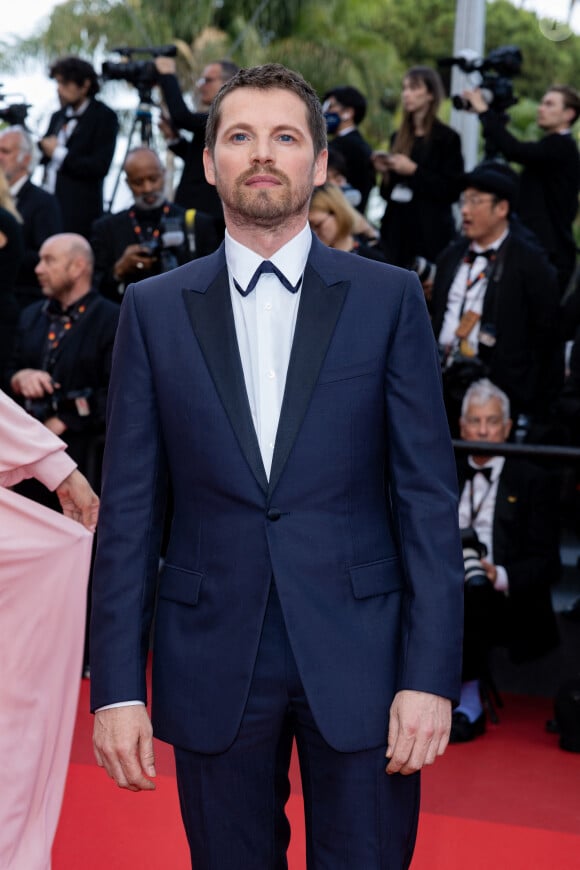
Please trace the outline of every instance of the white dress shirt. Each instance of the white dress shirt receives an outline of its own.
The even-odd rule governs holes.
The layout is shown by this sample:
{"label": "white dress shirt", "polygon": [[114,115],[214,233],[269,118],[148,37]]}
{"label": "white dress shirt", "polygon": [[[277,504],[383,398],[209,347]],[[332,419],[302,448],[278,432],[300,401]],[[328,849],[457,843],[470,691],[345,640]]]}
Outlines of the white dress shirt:
{"label": "white dress shirt", "polygon": [[[290,293],[273,273],[262,274],[253,292],[243,297],[235,287],[234,278],[244,290],[264,258],[234,240],[226,230],[225,239],[225,251],[236,334],[249,404],[266,474],[270,475],[273,454],[302,287],[295,293]],[[296,286],[303,274],[310,249],[312,238],[310,227],[306,224],[301,232],[268,259]]]}
{"label": "white dress shirt", "polygon": [[[492,468],[490,482],[482,475],[476,475],[473,480],[466,481],[461,494],[459,505],[459,520],[460,528],[472,527],[476,532],[481,542],[487,546],[486,562],[494,563],[493,542],[493,524],[499,479],[505,462],[505,457],[496,456],[489,459],[483,465],[477,465],[469,456],[468,463],[473,469]],[[505,567],[496,565],[497,575],[494,587],[497,591],[508,592],[509,586],[508,576]]]}
{"label": "white dress shirt", "polygon": [[[485,257],[477,257],[472,264],[462,263],[457,271],[449,291],[447,302],[447,306],[438,340],[439,344],[446,347],[454,345],[458,340],[455,332],[459,324],[462,314],[466,311],[473,311],[480,316],[467,337],[467,342],[477,354],[481,319],[488,281],[487,275],[478,279],[478,274],[483,276],[489,260]],[[498,250],[508,234],[508,229],[485,250]],[[474,242],[469,248],[477,253],[485,249]],[[468,281],[475,282],[468,288]]]}
{"label": "white dress shirt", "polygon": [[66,119],[57,134],[57,144],[49,162],[45,167],[44,176],[42,186],[47,192],[54,194],[56,187],[56,182],[57,174],[68,153],[67,143],[75,128],[78,122],[78,117],[84,113],[88,107],[90,100],[86,99],[76,112],[70,105],[66,110]]}

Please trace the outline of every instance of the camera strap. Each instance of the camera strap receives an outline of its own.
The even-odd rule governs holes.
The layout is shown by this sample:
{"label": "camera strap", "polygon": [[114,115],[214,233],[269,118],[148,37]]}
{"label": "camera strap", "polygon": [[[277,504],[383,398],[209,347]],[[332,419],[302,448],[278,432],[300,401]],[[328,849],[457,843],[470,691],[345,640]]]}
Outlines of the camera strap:
{"label": "camera strap", "polygon": [[129,215],[134,233],[137,239],[138,244],[142,244],[153,239],[159,239],[161,232],[161,227],[163,220],[170,212],[170,205],[166,202],[163,206],[161,212],[161,217],[157,224],[149,228],[149,234],[146,235],[140,221],[138,219],[134,208],[129,209]]}
{"label": "camera strap", "polygon": [[[494,485],[491,475],[491,468],[487,469],[474,469],[474,475],[469,481],[470,487],[470,502],[471,522],[472,526],[476,522],[482,508],[489,496]],[[486,478],[486,487],[477,505],[475,505],[474,494],[474,477],[478,473]],[[489,470],[489,477],[484,473]]]}
{"label": "camera strap", "polygon": [[86,312],[89,306],[90,292],[64,310],[56,299],[48,299],[43,306],[43,313],[47,316],[49,323],[41,369],[50,373],[53,371],[63,342],[73,329],[75,325]]}

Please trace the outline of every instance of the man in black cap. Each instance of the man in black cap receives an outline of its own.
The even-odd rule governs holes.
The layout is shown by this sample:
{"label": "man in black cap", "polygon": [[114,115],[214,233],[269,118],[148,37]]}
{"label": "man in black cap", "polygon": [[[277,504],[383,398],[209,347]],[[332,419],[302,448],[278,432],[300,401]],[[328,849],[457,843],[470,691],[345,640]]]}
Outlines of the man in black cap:
{"label": "man in black cap", "polygon": [[562,351],[558,334],[558,299],[556,271],[542,250],[525,239],[523,232],[512,228],[510,216],[517,189],[517,175],[505,166],[489,163],[478,166],[464,177],[461,199],[462,237],[446,249],[438,260],[432,298],[432,323],[441,351],[445,392],[450,426],[456,431],[462,397],[470,382],[486,375],[509,396],[515,420],[520,415],[528,421],[541,419],[558,390],[563,373]]}
{"label": "man in black cap", "polygon": [[327,91],[323,97],[323,109],[327,124],[327,133],[336,135],[329,144],[329,153],[338,152],[343,156],[346,164],[345,177],[351,186],[360,192],[361,199],[356,208],[364,214],[370,192],[375,184],[375,173],[371,160],[372,150],[358,129],[358,125],[364,120],[368,102],[359,90],[351,86],[340,86]]}

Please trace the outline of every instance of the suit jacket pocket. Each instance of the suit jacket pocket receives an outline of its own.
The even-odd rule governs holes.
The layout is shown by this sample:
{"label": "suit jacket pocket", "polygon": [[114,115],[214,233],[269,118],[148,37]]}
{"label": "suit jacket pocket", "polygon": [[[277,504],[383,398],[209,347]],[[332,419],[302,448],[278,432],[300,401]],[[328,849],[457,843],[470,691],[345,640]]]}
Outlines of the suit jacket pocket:
{"label": "suit jacket pocket", "polygon": [[349,571],[354,598],[361,599],[388,594],[403,589],[403,579],[401,573],[399,559],[396,555],[390,558],[370,563],[350,567]]}
{"label": "suit jacket pocket", "polygon": [[376,358],[369,360],[365,360],[359,363],[350,364],[336,367],[325,367],[321,372],[318,381],[319,384],[328,383],[356,378],[375,373],[379,367],[379,360]]}
{"label": "suit jacket pocket", "polygon": [[163,599],[170,600],[192,606],[198,605],[200,589],[204,574],[171,565],[165,564],[161,574],[159,586],[159,597]]}

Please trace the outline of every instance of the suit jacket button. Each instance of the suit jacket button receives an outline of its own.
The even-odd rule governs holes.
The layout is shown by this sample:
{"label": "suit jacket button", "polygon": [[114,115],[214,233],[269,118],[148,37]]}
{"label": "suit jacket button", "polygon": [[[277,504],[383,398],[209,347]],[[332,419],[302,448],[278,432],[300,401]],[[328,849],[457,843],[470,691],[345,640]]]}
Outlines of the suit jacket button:
{"label": "suit jacket button", "polygon": [[281,516],[281,511],[277,509],[273,508],[269,509],[267,513],[267,517],[270,521],[274,522],[279,520]]}

